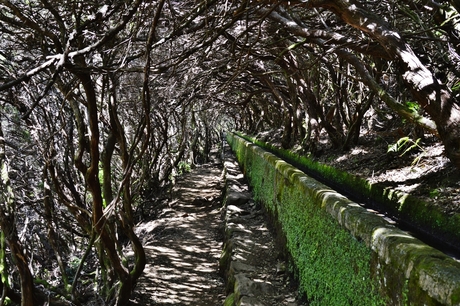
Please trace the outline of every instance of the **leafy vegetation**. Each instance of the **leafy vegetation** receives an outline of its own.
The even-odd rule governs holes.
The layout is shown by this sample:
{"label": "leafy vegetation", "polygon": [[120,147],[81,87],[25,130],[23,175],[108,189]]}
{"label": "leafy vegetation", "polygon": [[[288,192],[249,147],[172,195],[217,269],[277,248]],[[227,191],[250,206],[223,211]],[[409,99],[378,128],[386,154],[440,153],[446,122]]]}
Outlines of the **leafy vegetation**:
{"label": "leafy vegetation", "polygon": [[[305,156],[299,155],[289,150],[285,150],[257,139],[240,133],[235,134],[271,152],[297,167],[312,177],[336,189],[356,201],[364,203],[368,202],[372,205],[379,205],[379,210],[397,219],[403,219],[406,224],[411,226],[414,231],[420,231],[424,237],[428,234],[436,240],[442,240],[449,245],[455,246],[457,241],[460,237],[457,229],[460,223],[460,214],[452,215],[443,213],[443,207],[437,206],[406,193],[400,192],[394,189],[386,187],[376,183],[371,183],[367,180],[363,178],[355,176],[349,173],[315,161]],[[434,198],[440,194],[438,188],[430,191],[429,195]],[[419,154],[416,159],[424,155]],[[264,192],[268,194],[269,190]]]}
{"label": "leafy vegetation", "polygon": [[415,150],[419,150],[422,152],[413,160],[412,165],[416,165],[424,155],[425,153],[423,149],[420,144],[421,140],[421,137],[414,141],[407,136],[401,138],[395,143],[388,146],[387,154],[388,153],[398,153],[400,157],[401,156],[405,155],[405,154]]}

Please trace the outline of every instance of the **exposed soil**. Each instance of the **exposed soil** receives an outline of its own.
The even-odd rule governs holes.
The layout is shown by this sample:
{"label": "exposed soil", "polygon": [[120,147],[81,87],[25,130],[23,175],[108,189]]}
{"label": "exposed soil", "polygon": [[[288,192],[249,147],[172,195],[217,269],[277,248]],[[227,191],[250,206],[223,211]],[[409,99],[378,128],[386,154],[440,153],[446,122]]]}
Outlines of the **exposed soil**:
{"label": "exposed soil", "polygon": [[220,214],[222,190],[222,168],[217,164],[207,164],[193,170],[193,172],[185,175],[176,183],[171,195],[171,200],[167,201],[164,206],[155,207],[154,220],[145,221],[138,225],[137,234],[141,237],[147,254],[148,262],[143,275],[137,285],[131,305],[199,305],[208,306],[222,305],[225,298],[225,289],[223,280],[219,273],[219,260],[222,248],[221,218]]}
{"label": "exposed soil", "polygon": [[[358,145],[348,151],[333,149],[328,141],[326,136],[322,134],[317,156],[310,156],[314,160],[332,166],[373,182],[399,190],[417,197],[438,207],[448,215],[460,213],[460,173],[445,156],[443,146],[434,136],[426,134],[419,142],[409,136],[408,140],[403,146],[396,148],[396,144],[409,134],[404,132],[402,128],[397,126],[380,132],[370,131],[363,132]],[[271,143],[280,146],[282,131],[271,131],[258,134],[257,138]],[[302,149],[297,150],[302,154]]]}
{"label": "exposed soil", "polygon": [[460,173],[443,154],[443,146],[434,137],[427,135],[424,140],[404,154],[404,151],[416,143],[411,140],[397,152],[389,151],[389,147],[394,146],[400,138],[387,133],[375,133],[362,138],[361,144],[346,152],[329,149],[325,149],[322,155],[313,159],[318,161],[346,171],[375,183],[408,193],[430,203],[438,207],[447,214],[460,213]]}

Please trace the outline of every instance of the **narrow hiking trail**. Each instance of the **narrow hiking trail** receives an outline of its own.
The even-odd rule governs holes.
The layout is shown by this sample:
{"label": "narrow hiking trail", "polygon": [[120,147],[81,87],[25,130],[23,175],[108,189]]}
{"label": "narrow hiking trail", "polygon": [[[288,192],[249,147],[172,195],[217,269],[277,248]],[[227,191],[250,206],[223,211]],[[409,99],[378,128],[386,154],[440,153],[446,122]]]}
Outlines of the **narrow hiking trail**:
{"label": "narrow hiking trail", "polygon": [[211,306],[222,305],[225,299],[225,288],[223,279],[219,274],[219,260],[222,249],[222,222],[220,213],[223,182],[222,171],[222,165],[216,162],[212,162],[196,168],[191,172],[181,177],[177,182],[172,192],[172,200],[160,210],[154,220],[140,224],[137,229],[138,234],[142,237],[148,260],[144,273],[136,287],[135,293],[131,301],[132,305],[196,305]]}
{"label": "narrow hiking trail", "polygon": [[[179,178],[174,187],[169,199],[148,209],[149,219],[138,224],[136,231],[141,238],[146,252],[147,264],[143,274],[137,285],[130,304],[135,306],[160,305],[221,306],[234,287],[241,299],[241,305],[266,306],[302,306],[306,305],[298,298],[297,286],[291,282],[286,269],[286,263],[282,260],[273,235],[266,223],[263,209],[253,201],[251,192],[230,148],[226,145],[224,163],[214,157],[213,161],[195,168],[189,173]],[[231,258],[226,267],[218,267],[224,248],[224,240],[227,247],[232,245]],[[238,278],[239,285],[224,284],[223,273],[227,278]],[[223,195],[225,187],[227,195],[226,204],[223,208]],[[224,164],[226,169],[224,177]]]}

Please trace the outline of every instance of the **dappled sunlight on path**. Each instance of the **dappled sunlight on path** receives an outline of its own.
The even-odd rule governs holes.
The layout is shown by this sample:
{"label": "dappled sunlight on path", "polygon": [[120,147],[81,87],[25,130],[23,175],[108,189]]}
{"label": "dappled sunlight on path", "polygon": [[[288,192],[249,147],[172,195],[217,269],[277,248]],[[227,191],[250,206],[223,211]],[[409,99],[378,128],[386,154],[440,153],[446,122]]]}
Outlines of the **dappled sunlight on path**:
{"label": "dappled sunlight on path", "polygon": [[219,227],[221,223],[220,213],[221,201],[222,169],[216,164],[207,164],[186,175],[178,181],[173,191],[173,199],[166,208],[162,210],[156,220],[140,224],[137,231],[145,237],[144,244],[148,260],[146,268],[136,288],[136,292],[131,305],[222,305],[225,298],[225,292],[223,280],[218,273],[218,264],[222,248],[221,233]]}

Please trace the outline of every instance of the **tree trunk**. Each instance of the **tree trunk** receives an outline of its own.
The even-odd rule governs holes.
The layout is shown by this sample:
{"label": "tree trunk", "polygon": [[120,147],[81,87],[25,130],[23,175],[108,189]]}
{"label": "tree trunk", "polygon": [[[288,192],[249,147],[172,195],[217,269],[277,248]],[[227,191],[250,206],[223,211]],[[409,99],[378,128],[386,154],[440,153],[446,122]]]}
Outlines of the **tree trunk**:
{"label": "tree trunk", "polygon": [[8,163],[5,156],[5,143],[2,128],[0,124],[0,166],[1,170],[0,189],[0,228],[4,235],[20,277],[21,291],[21,306],[34,306],[34,292],[33,277],[28,266],[28,260],[23,251],[17,232],[15,224],[15,198],[10,183],[8,171]]}
{"label": "tree trunk", "polygon": [[[92,222],[95,230],[103,247],[104,251],[118,278],[119,284],[117,289],[116,300],[117,305],[125,305],[128,303],[132,288],[132,281],[127,269],[123,265],[116,249],[116,241],[109,228],[112,221],[109,220],[104,212],[103,203],[102,190],[98,175],[99,171],[100,151],[99,153],[100,134],[98,124],[98,114],[96,92],[93,82],[89,73],[75,71],[75,74],[79,79],[83,86],[86,96],[88,121],[89,125],[90,137],[89,149],[90,161],[85,174],[85,180],[92,197]],[[83,59],[80,64],[85,65]]]}
{"label": "tree trunk", "polygon": [[309,1],[309,5],[313,7],[321,7],[326,8],[332,11],[346,23],[366,33],[379,42],[392,59],[396,60],[400,63],[399,68],[402,77],[421,106],[431,117],[436,124],[439,136],[445,148],[446,155],[459,170],[460,168],[460,107],[447,86],[438,81],[428,68],[424,66],[408,44],[404,41],[398,33],[392,30],[388,24],[377,16],[356,6],[355,4],[347,0],[318,0],[316,1]]}

